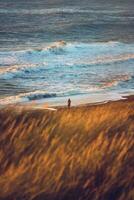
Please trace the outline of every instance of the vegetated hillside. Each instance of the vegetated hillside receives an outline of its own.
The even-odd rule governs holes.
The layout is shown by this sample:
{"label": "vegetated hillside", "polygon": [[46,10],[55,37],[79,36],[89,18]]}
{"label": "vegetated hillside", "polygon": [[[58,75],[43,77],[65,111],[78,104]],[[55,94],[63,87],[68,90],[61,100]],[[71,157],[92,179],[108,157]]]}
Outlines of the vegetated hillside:
{"label": "vegetated hillside", "polygon": [[89,200],[134,200],[134,108],[134,100],[130,100],[114,102],[102,105],[81,107],[69,109],[61,108],[57,112],[36,110],[30,111],[23,110],[18,113],[18,109],[4,109],[0,111],[0,200],[7,200]]}

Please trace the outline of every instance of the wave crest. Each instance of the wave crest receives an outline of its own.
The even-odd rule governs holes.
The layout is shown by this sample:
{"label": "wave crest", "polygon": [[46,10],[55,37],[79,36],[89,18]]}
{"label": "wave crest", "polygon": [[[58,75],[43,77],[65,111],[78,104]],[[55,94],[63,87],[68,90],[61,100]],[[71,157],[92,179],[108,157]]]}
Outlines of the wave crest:
{"label": "wave crest", "polygon": [[[94,59],[89,60],[85,60],[83,63],[83,61],[79,61],[79,65],[80,64],[87,64],[92,65],[105,64],[109,64],[118,62],[122,62],[127,61],[133,59],[134,59],[134,54],[119,54],[121,55],[106,56],[98,57],[93,60]],[[78,64],[78,63],[74,63],[77,64]]]}
{"label": "wave crest", "polygon": [[132,77],[129,75],[124,74],[122,75],[118,75],[114,77],[110,78],[112,79],[105,80],[105,81],[101,83],[99,87],[102,89],[110,88],[114,86],[116,86],[120,83],[122,82],[129,81]]}
{"label": "wave crest", "polygon": [[[55,52],[59,50],[63,50],[63,49],[67,44],[64,40],[61,40],[54,42],[50,44],[45,47],[37,48],[36,47],[35,51],[41,52],[39,51],[47,51],[53,53],[57,53]],[[34,50],[31,50],[31,52],[34,51]]]}
{"label": "wave crest", "polygon": [[35,67],[38,65],[36,64],[21,64],[23,65],[19,64],[21,65],[15,64],[17,65],[6,66],[8,67],[5,66],[0,68],[0,74],[4,74],[7,73],[12,72],[12,73],[17,71],[20,70],[30,68]]}
{"label": "wave crest", "polygon": [[48,98],[52,98],[53,96],[53,98],[57,96],[56,93],[50,93],[43,91],[33,91],[35,92],[22,93],[18,95],[12,96],[7,97],[0,99],[0,104],[2,105],[6,105],[16,103],[31,101],[44,99]]}
{"label": "wave crest", "polygon": [[45,98],[49,98],[56,97],[56,93],[52,93],[38,92],[35,92],[28,94],[27,97],[30,101],[33,100],[40,100]]}

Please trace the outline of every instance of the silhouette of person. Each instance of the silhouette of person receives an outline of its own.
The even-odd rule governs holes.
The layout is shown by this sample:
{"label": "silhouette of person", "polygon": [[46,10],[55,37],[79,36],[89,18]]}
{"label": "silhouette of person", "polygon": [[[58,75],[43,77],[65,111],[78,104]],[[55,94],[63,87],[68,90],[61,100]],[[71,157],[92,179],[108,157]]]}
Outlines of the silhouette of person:
{"label": "silhouette of person", "polygon": [[71,106],[71,101],[69,97],[68,102],[68,108],[72,107]]}

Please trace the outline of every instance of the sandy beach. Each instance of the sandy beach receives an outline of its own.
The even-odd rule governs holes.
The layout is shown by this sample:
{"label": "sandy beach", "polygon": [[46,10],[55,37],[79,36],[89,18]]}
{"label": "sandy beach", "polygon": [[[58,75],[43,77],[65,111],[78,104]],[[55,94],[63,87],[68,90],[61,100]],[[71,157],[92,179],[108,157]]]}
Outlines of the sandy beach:
{"label": "sandy beach", "polygon": [[79,200],[130,200],[134,199],[134,174],[133,170],[134,142],[134,96],[130,96],[125,99],[95,105],[87,104],[69,109],[65,107],[56,107],[56,111],[41,109],[34,109],[23,107],[7,107],[0,110],[0,200]]}

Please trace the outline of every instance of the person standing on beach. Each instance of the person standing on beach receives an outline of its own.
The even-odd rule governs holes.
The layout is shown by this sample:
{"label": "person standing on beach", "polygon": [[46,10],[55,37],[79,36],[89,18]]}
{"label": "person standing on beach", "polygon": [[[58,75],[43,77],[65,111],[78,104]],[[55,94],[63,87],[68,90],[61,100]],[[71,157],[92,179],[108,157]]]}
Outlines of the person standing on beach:
{"label": "person standing on beach", "polygon": [[71,105],[71,101],[69,97],[68,102],[68,107],[70,110]]}

